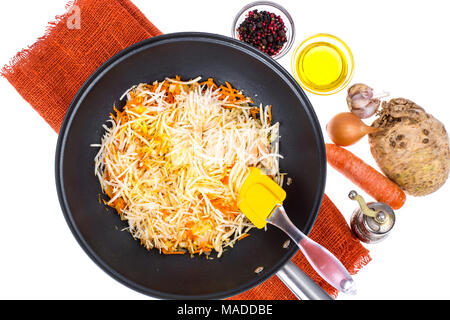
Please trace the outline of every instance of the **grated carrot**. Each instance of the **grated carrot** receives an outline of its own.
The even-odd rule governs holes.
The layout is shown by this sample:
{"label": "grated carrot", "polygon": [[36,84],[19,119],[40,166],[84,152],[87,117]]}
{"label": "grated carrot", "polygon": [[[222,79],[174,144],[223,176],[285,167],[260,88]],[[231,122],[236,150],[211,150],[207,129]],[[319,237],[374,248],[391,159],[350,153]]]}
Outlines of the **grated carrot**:
{"label": "grated carrot", "polygon": [[235,242],[249,236],[248,232],[254,225],[237,209],[237,196],[250,166],[260,167],[281,181],[278,166],[278,124],[271,125],[271,106],[257,108],[247,105],[253,101],[226,81],[224,85],[217,85],[211,77],[200,83],[200,77],[184,82],[178,75],[173,78],[150,84],[139,84],[126,91],[127,102],[121,111],[113,107],[114,112],[110,116],[111,127],[105,126],[105,133],[99,146],[100,150],[95,158],[95,173],[99,180],[104,193],[109,197],[109,201],[103,201],[109,206],[115,208],[122,218],[128,221],[128,231],[148,249],[157,248],[162,254],[207,254],[214,249],[219,257],[227,246],[232,247]]}

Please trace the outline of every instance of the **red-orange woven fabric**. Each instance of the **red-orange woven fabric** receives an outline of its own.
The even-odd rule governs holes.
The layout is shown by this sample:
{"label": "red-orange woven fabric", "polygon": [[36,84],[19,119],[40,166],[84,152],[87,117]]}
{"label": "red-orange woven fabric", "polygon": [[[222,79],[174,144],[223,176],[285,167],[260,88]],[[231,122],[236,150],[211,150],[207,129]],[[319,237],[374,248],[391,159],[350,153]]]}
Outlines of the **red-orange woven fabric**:
{"label": "red-orange woven fabric", "polygon": [[[1,73],[16,89],[19,93],[49,124],[54,130],[58,132],[68,107],[78,90],[89,76],[104,62],[123,49],[139,41],[161,34],[161,31],[157,28],[128,0],[76,0],[67,6],[68,11],[64,15],[56,17],[56,21],[50,23],[46,34],[35,43],[17,54],[12,60],[10,64],[3,67]],[[325,196],[316,222],[310,236],[315,240],[329,249],[347,268],[353,274],[370,261],[368,252],[352,234],[344,218],[327,196]],[[230,299],[274,299],[296,299],[293,295],[275,275],[259,286]],[[336,296],[336,291],[322,280],[311,268],[299,252],[292,260],[328,291],[331,295]],[[76,16],[73,5],[79,10],[80,15]],[[73,28],[79,18],[79,28]]]}
{"label": "red-orange woven fabric", "polygon": [[[56,17],[56,21],[49,23],[46,34],[35,43],[15,56],[9,66],[5,66],[1,72],[23,97],[49,124],[54,130],[58,132],[67,109],[76,93],[89,76],[102,64],[111,57],[126,47],[151,37],[162,34],[129,0],[77,0],[67,5],[68,10],[64,15]],[[79,19],[80,28],[68,27],[75,19]],[[74,6],[78,9],[79,17],[75,16],[77,11],[73,10]]]}

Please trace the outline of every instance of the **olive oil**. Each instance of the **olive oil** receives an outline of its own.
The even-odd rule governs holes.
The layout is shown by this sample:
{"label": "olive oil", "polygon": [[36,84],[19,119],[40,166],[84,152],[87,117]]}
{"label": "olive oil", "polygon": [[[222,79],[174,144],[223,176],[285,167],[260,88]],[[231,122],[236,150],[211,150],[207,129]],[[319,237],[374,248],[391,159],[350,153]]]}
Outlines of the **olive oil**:
{"label": "olive oil", "polygon": [[293,58],[292,67],[297,81],[308,91],[318,94],[329,94],[337,92],[343,88],[349,81],[351,77],[353,69],[353,62],[352,56],[348,48],[342,41],[335,37],[330,35],[321,34],[307,39],[297,50]]}

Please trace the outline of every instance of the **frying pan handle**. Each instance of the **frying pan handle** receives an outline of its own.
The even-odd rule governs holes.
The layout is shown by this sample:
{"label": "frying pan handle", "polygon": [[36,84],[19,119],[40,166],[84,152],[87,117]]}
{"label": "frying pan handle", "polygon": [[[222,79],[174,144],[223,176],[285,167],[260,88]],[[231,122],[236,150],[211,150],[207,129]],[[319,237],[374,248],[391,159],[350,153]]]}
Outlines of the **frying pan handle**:
{"label": "frying pan handle", "polygon": [[299,268],[291,261],[288,261],[276,274],[281,281],[296,295],[298,299],[303,300],[332,300],[332,297],[326,292],[314,281]]}

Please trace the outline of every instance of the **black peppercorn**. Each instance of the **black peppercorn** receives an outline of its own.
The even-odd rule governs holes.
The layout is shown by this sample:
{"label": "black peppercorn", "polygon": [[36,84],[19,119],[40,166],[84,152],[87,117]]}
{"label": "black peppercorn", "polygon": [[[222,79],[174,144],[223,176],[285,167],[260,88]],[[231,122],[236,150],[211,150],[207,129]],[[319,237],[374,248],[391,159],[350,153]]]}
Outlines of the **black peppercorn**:
{"label": "black peppercorn", "polygon": [[257,48],[268,55],[273,56],[279,52],[287,41],[286,36],[286,28],[281,17],[267,11],[259,11],[257,9],[248,12],[245,20],[241,23],[237,29],[240,40],[245,42]]}

